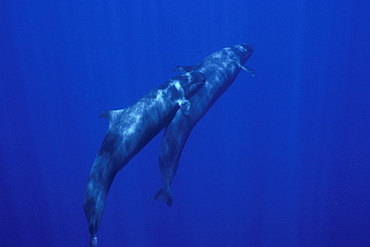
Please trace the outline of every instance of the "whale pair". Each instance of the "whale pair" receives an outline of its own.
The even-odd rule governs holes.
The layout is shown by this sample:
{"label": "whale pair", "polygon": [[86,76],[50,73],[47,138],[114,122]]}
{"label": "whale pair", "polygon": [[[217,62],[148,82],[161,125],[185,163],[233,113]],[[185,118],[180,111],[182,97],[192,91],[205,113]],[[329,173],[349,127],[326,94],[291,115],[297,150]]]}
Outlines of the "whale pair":
{"label": "whale pair", "polygon": [[253,70],[243,65],[253,53],[253,46],[249,44],[241,44],[223,49],[210,55],[197,65],[191,66],[178,66],[174,70],[180,73],[147,94],[132,105],[125,109],[105,111],[100,117],[109,119],[109,127],[100,149],[94,161],[88,180],[85,192],[83,205],[88,224],[90,235],[90,247],[97,247],[97,239],[96,235],[103,213],[108,192],[115,176],[146,144],[164,128],[165,130],[160,152],[159,161],[162,179],[162,188],[149,200],[158,199],[163,201],[170,207],[173,201],[170,186],[174,179],[182,151],[189,135],[195,125],[207,112],[214,103],[226,90],[233,82],[242,69],[254,75]]}

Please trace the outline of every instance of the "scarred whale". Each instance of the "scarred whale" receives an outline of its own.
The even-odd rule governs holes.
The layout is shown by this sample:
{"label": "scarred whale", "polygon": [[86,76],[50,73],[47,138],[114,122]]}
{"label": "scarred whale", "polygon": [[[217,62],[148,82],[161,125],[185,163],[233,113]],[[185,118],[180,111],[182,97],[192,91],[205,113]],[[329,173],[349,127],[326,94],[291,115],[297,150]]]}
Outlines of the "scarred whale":
{"label": "scarred whale", "polygon": [[97,239],[96,235],[103,213],[108,192],[115,176],[142,148],[168,124],[178,111],[187,116],[191,110],[191,102],[188,100],[204,85],[206,78],[202,72],[195,71],[185,73],[177,76],[164,83],[144,96],[132,105],[124,109],[104,111],[100,116],[109,119],[109,128],[93,164],[88,180],[84,196],[83,208],[87,219],[90,235],[90,246],[97,247]]}
{"label": "scarred whale", "polygon": [[188,115],[177,112],[170,124],[166,127],[161,145],[159,160],[159,164],[162,178],[162,188],[149,200],[158,199],[164,201],[168,206],[172,205],[173,200],[170,188],[177,170],[181,154],[187,140],[193,128],[197,123],[207,112],[215,102],[229,87],[242,69],[254,76],[254,73],[252,69],[243,65],[253,53],[253,46],[249,44],[241,44],[225,48],[212,54],[196,65],[192,66],[177,66],[174,70],[181,73],[193,72],[197,71],[203,73],[206,77],[206,82],[202,88],[197,92],[195,96],[190,99],[192,106]]}

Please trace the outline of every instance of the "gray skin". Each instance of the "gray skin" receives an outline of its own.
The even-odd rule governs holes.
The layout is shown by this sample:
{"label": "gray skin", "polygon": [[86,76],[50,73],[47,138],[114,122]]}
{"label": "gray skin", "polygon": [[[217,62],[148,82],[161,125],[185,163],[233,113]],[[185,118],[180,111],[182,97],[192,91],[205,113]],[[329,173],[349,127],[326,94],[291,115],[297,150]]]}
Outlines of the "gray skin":
{"label": "gray skin", "polygon": [[215,102],[228,88],[233,82],[242,69],[254,76],[253,70],[243,65],[251,55],[253,51],[253,46],[248,43],[225,48],[212,54],[195,66],[177,66],[174,70],[181,73],[185,73],[191,71],[198,71],[203,73],[206,77],[206,82],[202,88],[190,100],[192,107],[190,110],[189,115],[185,115],[178,112],[169,125],[165,129],[160,152],[159,163],[162,179],[162,187],[150,200],[158,199],[163,201],[170,207],[173,202],[172,194],[170,188],[177,170],[181,154],[187,140],[193,128],[197,123],[207,112]]}
{"label": "gray skin", "polygon": [[96,235],[103,213],[108,192],[115,176],[142,148],[168,124],[177,112],[181,112],[181,114],[188,114],[191,108],[189,100],[205,84],[205,77],[203,73],[199,72],[189,72],[177,76],[164,83],[140,99],[135,103],[127,108],[118,110],[112,110],[103,112],[101,116],[109,120],[109,128],[104,140],[92,166],[85,192],[83,205],[88,224],[91,239],[90,246],[97,247],[97,239]]}

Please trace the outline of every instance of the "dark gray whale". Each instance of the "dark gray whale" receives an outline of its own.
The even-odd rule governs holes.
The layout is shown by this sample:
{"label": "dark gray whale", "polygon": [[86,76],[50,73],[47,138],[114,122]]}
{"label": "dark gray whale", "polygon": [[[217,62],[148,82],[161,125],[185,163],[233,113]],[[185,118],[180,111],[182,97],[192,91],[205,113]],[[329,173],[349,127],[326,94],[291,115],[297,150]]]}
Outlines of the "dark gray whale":
{"label": "dark gray whale", "polygon": [[189,100],[205,84],[205,77],[203,73],[194,71],[182,74],[171,79],[150,92],[132,105],[124,109],[116,110],[111,110],[103,112],[101,116],[109,120],[109,128],[93,164],[88,180],[84,196],[84,201],[83,205],[88,224],[91,239],[90,246],[97,247],[97,239],[96,235],[103,213],[108,192],[115,176],[142,148],[168,124],[178,111],[185,115],[190,113],[191,108],[191,104]]}
{"label": "dark gray whale", "polygon": [[181,73],[185,73],[191,71],[198,71],[203,73],[206,77],[206,82],[202,88],[197,92],[195,96],[190,99],[192,106],[189,115],[185,115],[178,112],[169,125],[165,129],[160,151],[159,162],[162,179],[162,188],[149,200],[158,199],[163,201],[170,207],[173,201],[170,186],[175,176],[182,151],[189,135],[196,124],[207,112],[215,102],[228,88],[233,82],[242,69],[254,76],[253,70],[243,65],[253,53],[253,46],[249,44],[241,44],[225,48],[208,56],[201,62],[194,66],[177,66],[174,70]]}

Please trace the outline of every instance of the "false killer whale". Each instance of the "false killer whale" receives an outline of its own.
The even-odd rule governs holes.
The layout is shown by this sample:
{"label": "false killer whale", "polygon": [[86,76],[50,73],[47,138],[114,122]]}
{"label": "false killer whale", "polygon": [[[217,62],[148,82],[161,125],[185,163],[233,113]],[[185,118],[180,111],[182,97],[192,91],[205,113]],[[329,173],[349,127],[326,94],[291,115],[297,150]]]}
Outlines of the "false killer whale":
{"label": "false killer whale", "polygon": [[252,45],[248,44],[241,44],[225,48],[212,54],[196,65],[192,66],[179,66],[173,69],[181,73],[193,72],[197,71],[203,73],[206,77],[206,82],[202,88],[197,92],[195,96],[190,99],[192,106],[188,115],[185,115],[178,112],[170,123],[165,129],[161,145],[159,160],[159,164],[162,178],[162,187],[150,200],[158,199],[164,201],[168,206],[172,205],[173,200],[170,186],[175,176],[182,151],[189,135],[196,124],[207,112],[215,102],[228,88],[233,82],[242,69],[254,76],[254,73],[252,69],[243,65],[252,54],[254,49]]}
{"label": "false killer whale", "polygon": [[115,176],[143,147],[167,125],[178,111],[185,115],[189,114],[191,108],[191,104],[189,100],[204,84],[206,79],[203,73],[195,71],[185,73],[177,76],[164,83],[144,96],[132,105],[124,109],[104,111],[100,116],[109,119],[109,127],[100,149],[94,161],[88,180],[84,196],[83,208],[87,219],[90,235],[90,246],[97,247],[97,239],[96,235],[103,213],[108,192]]}

